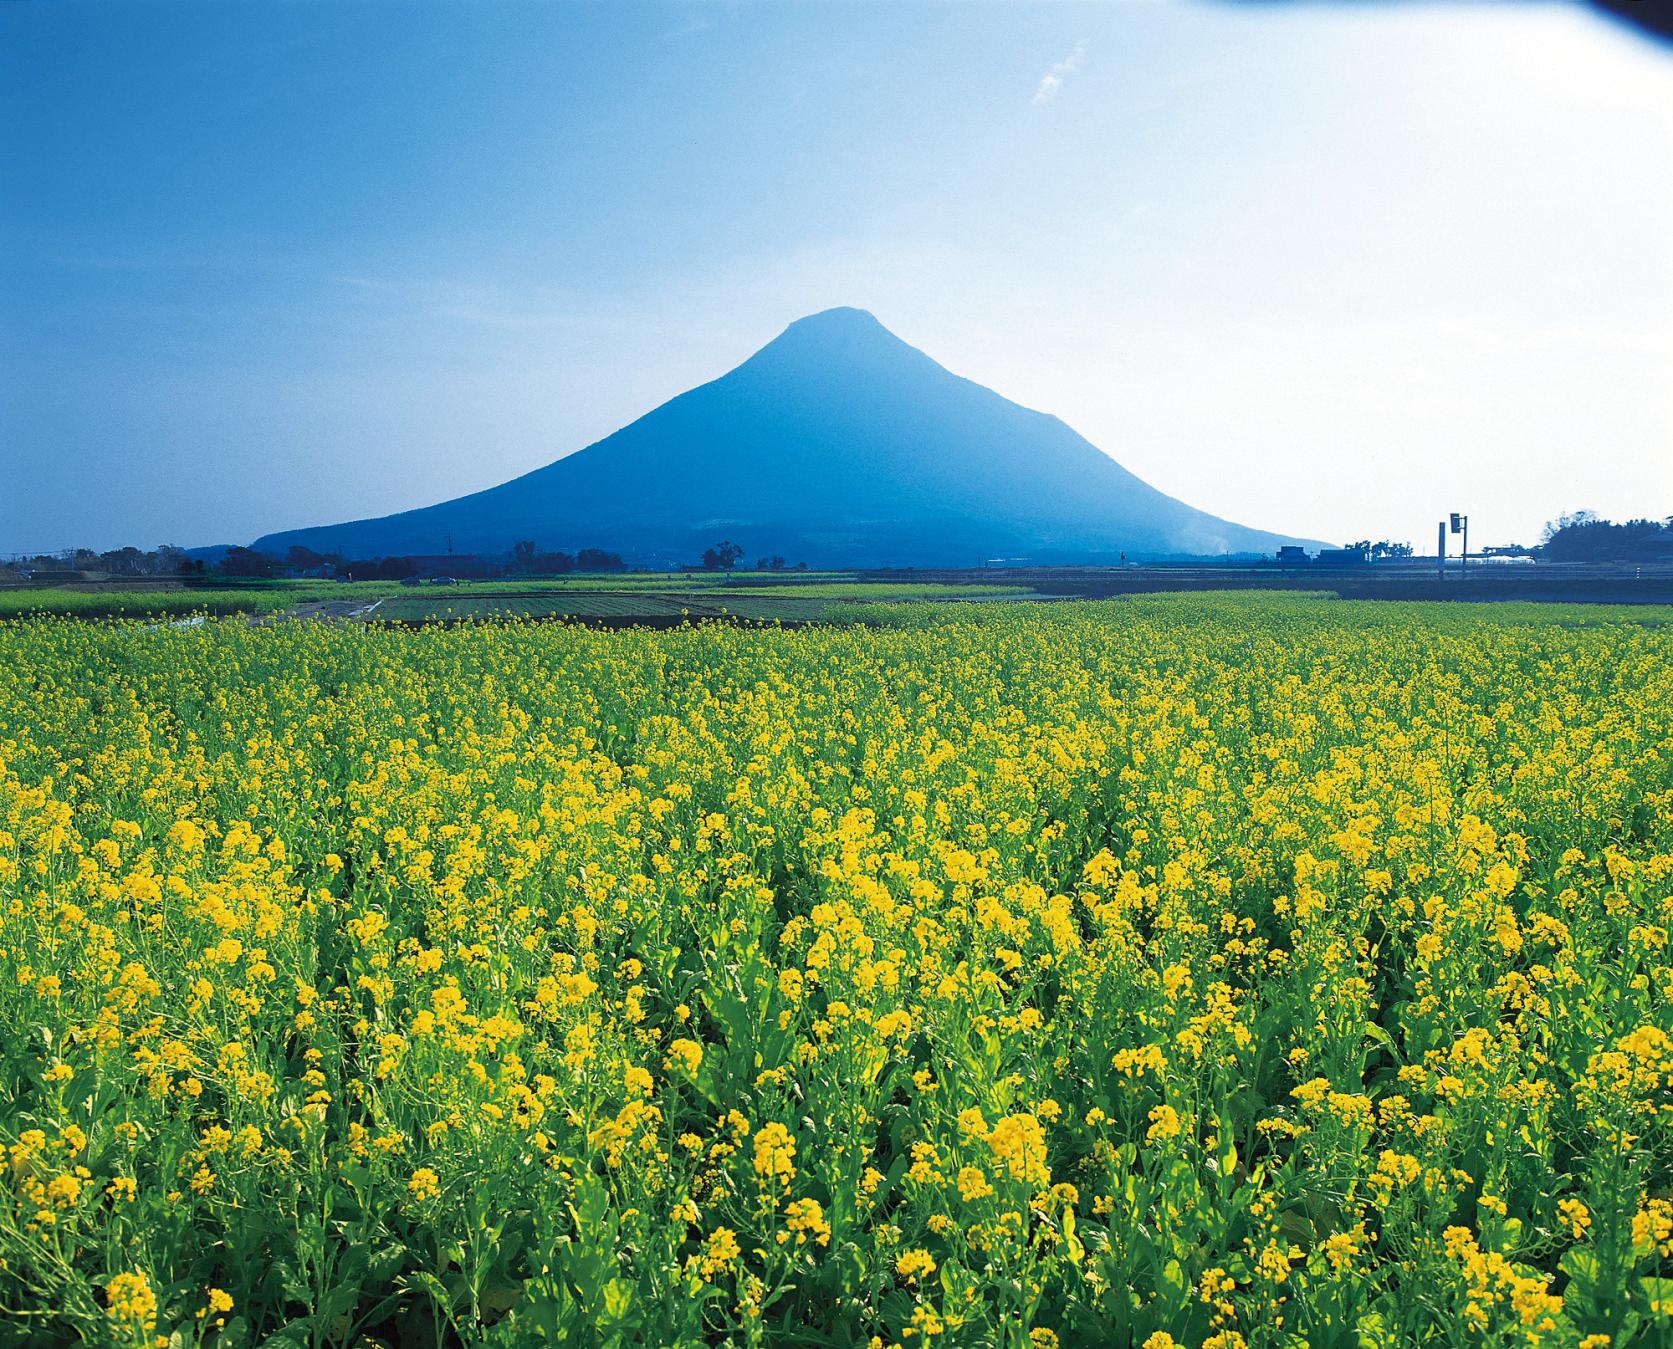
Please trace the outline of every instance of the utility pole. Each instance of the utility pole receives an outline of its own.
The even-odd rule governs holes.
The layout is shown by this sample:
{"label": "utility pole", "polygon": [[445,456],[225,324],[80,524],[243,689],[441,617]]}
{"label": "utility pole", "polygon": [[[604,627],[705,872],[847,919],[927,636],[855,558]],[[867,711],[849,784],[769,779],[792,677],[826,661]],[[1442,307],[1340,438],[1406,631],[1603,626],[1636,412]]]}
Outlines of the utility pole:
{"label": "utility pole", "polygon": [[1447,523],[1443,521],[1438,523],[1437,530],[1437,558],[1438,580],[1444,582],[1445,574]]}
{"label": "utility pole", "polygon": [[1455,534],[1462,534],[1462,547],[1460,573],[1460,579],[1464,579],[1467,566],[1468,546],[1468,516],[1454,511],[1450,516],[1450,524],[1451,532]]}

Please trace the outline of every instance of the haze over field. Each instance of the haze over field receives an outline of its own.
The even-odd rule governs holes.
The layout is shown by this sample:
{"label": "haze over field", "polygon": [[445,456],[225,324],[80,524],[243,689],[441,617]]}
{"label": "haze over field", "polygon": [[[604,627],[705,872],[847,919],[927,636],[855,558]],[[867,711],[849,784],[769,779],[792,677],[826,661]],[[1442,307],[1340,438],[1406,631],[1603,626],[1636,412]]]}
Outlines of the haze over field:
{"label": "haze over field", "polygon": [[385,6],[0,5],[0,551],[249,540],[275,530],[423,507],[525,475],[732,366],[798,315],[858,304],[960,375],[1059,417],[1156,489],[1226,519],[1318,537],[1431,540],[1438,511],[1469,510],[1478,542],[1532,541],[1544,519],[1584,506],[1618,518],[1663,511],[1673,488],[1667,355],[1673,348],[1673,56],[1576,6],[427,5],[414,23]]}

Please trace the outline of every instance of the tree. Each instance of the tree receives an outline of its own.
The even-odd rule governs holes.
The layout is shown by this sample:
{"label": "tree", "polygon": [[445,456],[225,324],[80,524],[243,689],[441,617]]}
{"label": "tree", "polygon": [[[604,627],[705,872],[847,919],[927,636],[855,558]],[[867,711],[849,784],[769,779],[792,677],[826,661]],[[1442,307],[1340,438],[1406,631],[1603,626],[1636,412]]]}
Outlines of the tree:
{"label": "tree", "polygon": [[530,570],[539,575],[554,575],[567,573],[576,569],[576,558],[571,554],[559,551],[550,553],[540,553],[535,556],[530,564]]}
{"label": "tree", "polygon": [[1348,551],[1364,553],[1373,558],[1410,558],[1413,554],[1413,547],[1407,543],[1398,543],[1386,540],[1374,542],[1367,539],[1349,543],[1344,547]]}
{"label": "tree", "polygon": [[343,562],[338,565],[338,576],[357,581],[374,580],[403,580],[418,574],[419,568],[417,560],[411,556],[400,555],[371,560],[359,560]]}
{"label": "tree", "polygon": [[217,566],[217,570],[223,575],[231,577],[254,578],[270,577],[272,570],[272,559],[263,554],[244,547],[234,546],[228,550]]}
{"label": "tree", "polygon": [[744,551],[742,547],[728,540],[722,542],[715,547],[705,550],[702,559],[702,566],[708,570],[731,570],[742,556]]}
{"label": "tree", "polygon": [[522,540],[514,543],[512,550],[512,564],[514,570],[525,574],[532,571],[536,554],[536,546],[532,540]]}
{"label": "tree", "polygon": [[1673,518],[1666,522],[1639,518],[1618,525],[1587,510],[1562,516],[1544,527],[1541,555],[1548,560],[1562,562],[1592,562],[1648,560],[1673,554]]}
{"label": "tree", "polygon": [[146,571],[146,560],[149,555],[132,546],[127,546],[120,549],[108,551],[99,555],[99,568],[112,575],[138,576]]}
{"label": "tree", "polygon": [[1566,531],[1598,523],[1607,523],[1594,511],[1583,509],[1578,511],[1565,513],[1544,526],[1541,535],[1541,544],[1548,544],[1558,535]]}
{"label": "tree", "polygon": [[755,565],[757,571],[777,571],[785,569],[787,561],[780,555],[773,555],[769,557],[758,558]]}

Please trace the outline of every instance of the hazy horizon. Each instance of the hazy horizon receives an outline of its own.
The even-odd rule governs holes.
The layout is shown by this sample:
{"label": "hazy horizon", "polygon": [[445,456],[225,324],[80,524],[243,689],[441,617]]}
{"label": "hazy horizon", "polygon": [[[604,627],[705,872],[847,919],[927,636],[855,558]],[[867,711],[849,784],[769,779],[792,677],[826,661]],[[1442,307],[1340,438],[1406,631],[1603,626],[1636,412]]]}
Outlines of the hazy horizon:
{"label": "hazy horizon", "polygon": [[1253,528],[1328,539],[1389,538],[1431,547],[1435,520],[1454,508],[1472,515],[1472,545],[1535,540],[1541,523],[1564,511],[1666,515],[1673,498],[1673,52],[1571,6],[742,6],[115,6],[23,3],[0,7],[0,552],[224,542],[428,505],[504,481],[592,443],[688,388],[722,375],[806,313],[852,304],[954,372],[1064,421],[1160,492]]}

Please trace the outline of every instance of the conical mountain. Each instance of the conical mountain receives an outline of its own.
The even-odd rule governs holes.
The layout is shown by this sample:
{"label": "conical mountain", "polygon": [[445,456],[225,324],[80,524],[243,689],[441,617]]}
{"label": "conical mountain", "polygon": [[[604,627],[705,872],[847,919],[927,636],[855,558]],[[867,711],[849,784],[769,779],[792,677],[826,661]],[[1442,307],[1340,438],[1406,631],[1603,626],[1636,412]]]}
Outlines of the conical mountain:
{"label": "conical mountain", "polygon": [[293,544],[360,557],[443,553],[505,554],[516,540],[533,540],[542,552],[600,546],[644,566],[689,562],[723,537],[737,541],[750,557],[774,553],[815,566],[967,566],[984,557],[1026,558],[1041,563],[1271,550],[1298,540],[1240,526],[1200,512],[1144,483],[1053,416],[1029,410],[950,372],[857,309],[839,307],[800,320],[734,370],[671,400],[597,443],[500,486],[430,507],[378,518],[267,535],[254,547],[280,556]]}

